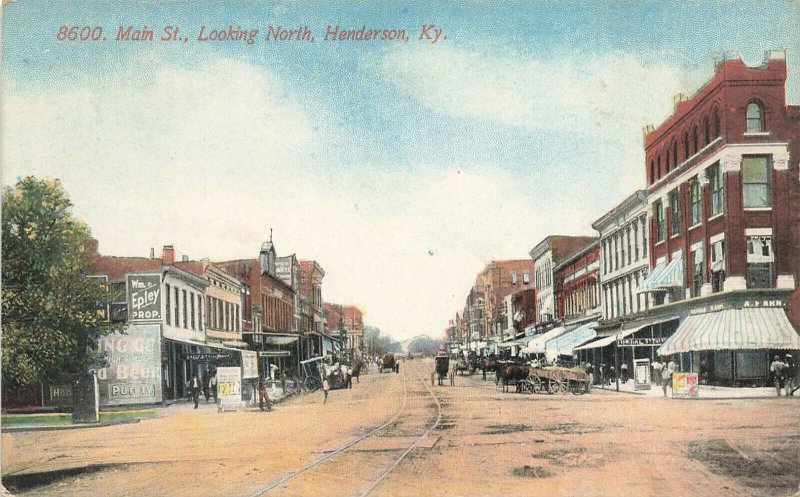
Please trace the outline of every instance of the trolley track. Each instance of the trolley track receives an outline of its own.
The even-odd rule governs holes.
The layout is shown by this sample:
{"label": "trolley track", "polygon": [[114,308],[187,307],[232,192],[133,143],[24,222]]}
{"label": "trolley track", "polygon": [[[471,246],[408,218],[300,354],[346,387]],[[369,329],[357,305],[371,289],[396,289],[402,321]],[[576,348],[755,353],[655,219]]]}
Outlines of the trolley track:
{"label": "trolley track", "polygon": [[[423,442],[440,423],[442,418],[442,404],[423,378],[417,374],[411,384],[424,386],[424,391],[415,387],[410,395],[407,368],[403,370],[403,399],[399,409],[388,421],[362,435],[358,436],[283,476],[269,482],[252,493],[247,497],[259,497],[272,494],[274,490],[280,489],[281,495],[308,495],[310,483],[316,486],[325,481],[328,495],[339,494],[366,497],[386,479],[409,454]],[[435,405],[436,413],[432,422],[431,409]],[[421,392],[425,395],[412,395]]]}

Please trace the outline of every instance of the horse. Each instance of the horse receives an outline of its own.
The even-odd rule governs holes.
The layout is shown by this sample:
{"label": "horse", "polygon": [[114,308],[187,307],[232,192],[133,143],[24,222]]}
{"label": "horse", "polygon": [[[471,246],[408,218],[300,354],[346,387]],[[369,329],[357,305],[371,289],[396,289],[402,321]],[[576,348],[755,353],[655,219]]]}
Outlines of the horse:
{"label": "horse", "polygon": [[503,392],[508,391],[508,385],[513,382],[516,387],[516,391],[519,392],[520,388],[519,382],[529,376],[529,368],[527,364],[520,364],[510,362],[506,363],[498,363],[496,369],[496,385],[502,380]]}

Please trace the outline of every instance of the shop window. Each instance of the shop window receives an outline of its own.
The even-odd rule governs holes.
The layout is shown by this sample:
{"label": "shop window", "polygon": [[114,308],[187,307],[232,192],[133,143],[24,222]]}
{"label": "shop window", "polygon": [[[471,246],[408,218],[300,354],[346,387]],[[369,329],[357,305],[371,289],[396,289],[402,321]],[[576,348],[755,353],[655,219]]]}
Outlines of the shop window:
{"label": "shop window", "polygon": [[671,236],[679,235],[681,226],[680,203],[680,199],[679,190],[676,189],[671,192],[669,196],[670,203],[671,223]]}
{"label": "shop window", "polygon": [[707,169],[707,176],[709,180],[711,193],[711,216],[721,213],[723,211],[724,193],[724,185],[723,181],[722,170],[718,162]]}
{"label": "shop window", "polygon": [[770,169],[768,157],[743,157],[741,169],[743,197],[744,208],[771,207],[771,190],[770,185],[771,167]]}
{"label": "shop window", "polygon": [[747,288],[774,288],[774,255],[772,243],[772,236],[747,236],[747,257],[746,280]]}
{"label": "shop window", "polygon": [[725,279],[726,270],[725,263],[725,244],[724,239],[711,244],[711,274],[712,292],[716,293],[722,291]]}
{"label": "shop window", "polygon": [[653,213],[653,217],[656,226],[656,230],[657,242],[662,242],[665,238],[665,226],[664,211],[663,206],[661,200],[654,202]]}
{"label": "shop window", "polygon": [[690,213],[691,217],[690,221],[690,225],[693,226],[701,222],[701,196],[700,183],[697,177],[694,177],[690,182]]}
{"label": "shop window", "polygon": [[690,291],[692,297],[699,297],[704,278],[704,256],[702,246],[696,250],[691,252],[690,256],[692,263],[692,270],[691,287]]}
{"label": "shop window", "polygon": [[760,104],[756,102],[752,102],[747,106],[746,113],[746,132],[750,133],[753,132],[761,132],[764,130],[763,121],[763,112]]}

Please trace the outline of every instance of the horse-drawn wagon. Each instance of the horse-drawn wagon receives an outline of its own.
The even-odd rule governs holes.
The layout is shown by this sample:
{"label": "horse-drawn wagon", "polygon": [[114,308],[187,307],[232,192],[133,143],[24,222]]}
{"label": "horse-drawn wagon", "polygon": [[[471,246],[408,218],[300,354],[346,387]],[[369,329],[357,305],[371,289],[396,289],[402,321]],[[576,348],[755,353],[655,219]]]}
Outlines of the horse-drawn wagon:
{"label": "horse-drawn wagon", "polygon": [[454,383],[455,369],[450,370],[450,359],[446,353],[440,353],[435,358],[435,371],[432,375],[431,380],[433,386],[433,374],[437,376],[439,386],[443,385],[444,378],[447,378],[449,372],[449,376],[451,387]]}
{"label": "horse-drawn wagon", "polygon": [[386,354],[380,359],[380,364],[379,373],[383,373],[385,369],[391,372],[399,372],[399,366],[396,362],[395,358],[393,354]]}
{"label": "horse-drawn wagon", "polygon": [[576,395],[580,395],[587,392],[589,387],[588,382],[588,376],[585,371],[579,368],[568,368],[556,366],[536,367],[530,366],[527,378],[520,381],[519,390],[524,393],[533,393],[546,392],[550,394],[571,392]]}

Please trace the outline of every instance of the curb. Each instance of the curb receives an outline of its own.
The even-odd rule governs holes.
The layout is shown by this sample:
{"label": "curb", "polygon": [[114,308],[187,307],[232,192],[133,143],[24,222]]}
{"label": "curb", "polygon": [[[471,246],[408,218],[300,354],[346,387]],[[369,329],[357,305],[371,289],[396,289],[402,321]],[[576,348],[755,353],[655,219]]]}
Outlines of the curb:
{"label": "curb", "polygon": [[111,422],[91,423],[85,423],[64,425],[48,426],[39,425],[12,427],[3,427],[2,431],[10,433],[25,432],[58,431],[102,427],[126,424],[138,423],[142,419],[130,419]]}

